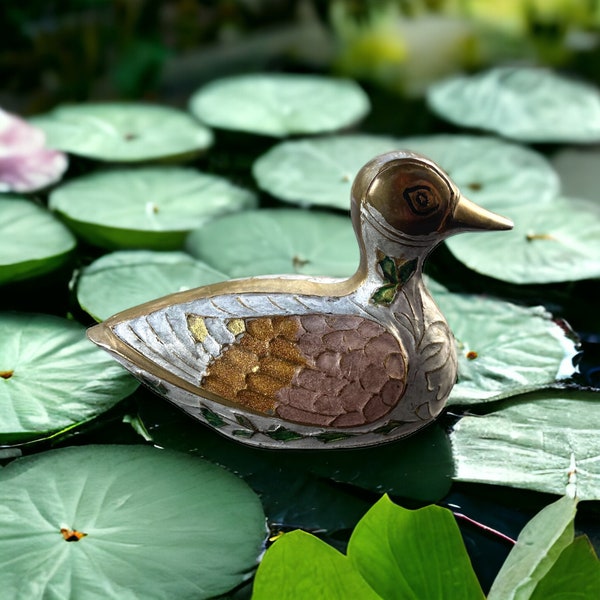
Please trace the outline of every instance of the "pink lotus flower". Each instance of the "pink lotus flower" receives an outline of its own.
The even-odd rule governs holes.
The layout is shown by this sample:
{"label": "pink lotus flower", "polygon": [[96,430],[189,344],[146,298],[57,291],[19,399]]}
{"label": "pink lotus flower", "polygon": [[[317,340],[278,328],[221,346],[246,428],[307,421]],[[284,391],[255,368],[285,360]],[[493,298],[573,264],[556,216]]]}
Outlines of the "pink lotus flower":
{"label": "pink lotus flower", "polygon": [[0,109],[0,192],[29,192],[41,189],[59,180],[65,171],[68,165],[67,157],[64,153],[46,148],[44,132],[21,119]]}

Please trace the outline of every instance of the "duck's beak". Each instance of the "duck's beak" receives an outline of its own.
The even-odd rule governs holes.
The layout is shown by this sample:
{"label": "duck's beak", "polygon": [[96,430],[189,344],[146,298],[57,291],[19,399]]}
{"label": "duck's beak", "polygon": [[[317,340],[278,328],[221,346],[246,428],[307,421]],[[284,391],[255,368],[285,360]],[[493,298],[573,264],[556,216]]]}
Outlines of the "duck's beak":
{"label": "duck's beak", "polygon": [[464,196],[461,195],[456,205],[453,213],[446,222],[444,229],[450,234],[458,233],[468,231],[492,231],[509,230],[513,228],[513,223],[511,220],[487,210],[476,204]]}

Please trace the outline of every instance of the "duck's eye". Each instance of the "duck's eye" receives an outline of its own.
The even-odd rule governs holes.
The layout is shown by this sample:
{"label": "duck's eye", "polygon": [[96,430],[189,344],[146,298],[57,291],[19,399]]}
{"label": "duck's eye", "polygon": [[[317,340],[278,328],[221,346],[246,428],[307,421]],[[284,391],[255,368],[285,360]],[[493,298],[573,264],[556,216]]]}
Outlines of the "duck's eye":
{"label": "duck's eye", "polygon": [[431,214],[437,210],[439,206],[439,198],[429,186],[423,185],[419,185],[407,188],[403,191],[403,197],[407,202],[412,212],[418,215],[426,216]]}

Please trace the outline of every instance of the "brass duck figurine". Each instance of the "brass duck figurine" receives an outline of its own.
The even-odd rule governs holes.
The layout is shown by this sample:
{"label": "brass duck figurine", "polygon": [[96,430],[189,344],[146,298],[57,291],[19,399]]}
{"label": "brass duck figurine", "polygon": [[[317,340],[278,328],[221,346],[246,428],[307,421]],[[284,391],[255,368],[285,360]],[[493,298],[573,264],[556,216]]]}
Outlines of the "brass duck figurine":
{"label": "brass duck figurine", "polygon": [[332,448],[367,446],[401,438],[428,424],[440,413],[457,377],[457,361],[452,333],[423,283],[422,264],[436,245],[452,234],[468,231],[511,229],[513,223],[468,201],[435,162],[409,151],[393,151],[374,158],[359,171],[351,190],[351,215],[361,255],[358,271],[349,279],[271,276],[232,280],[170,295],[122,312],[87,330],[89,338],[123,364],[135,377],[191,415],[225,435],[249,445],[271,448]]}

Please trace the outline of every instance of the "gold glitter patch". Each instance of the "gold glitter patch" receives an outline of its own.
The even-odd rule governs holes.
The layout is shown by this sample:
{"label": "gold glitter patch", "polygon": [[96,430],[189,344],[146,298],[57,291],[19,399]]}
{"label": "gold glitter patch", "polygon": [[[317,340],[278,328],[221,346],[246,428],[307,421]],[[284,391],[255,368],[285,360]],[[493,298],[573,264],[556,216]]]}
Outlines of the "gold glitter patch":
{"label": "gold glitter patch", "polygon": [[235,336],[236,336],[242,333],[246,330],[245,324],[243,319],[239,318],[234,318],[236,319],[231,319],[227,322],[226,326],[229,331]]}
{"label": "gold glitter patch", "polygon": [[189,314],[187,317],[187,322],[188,328],[193,337],[197,342],[202,343],[206,338],[209,334],[205,323],[203,318],[199,315]]}

